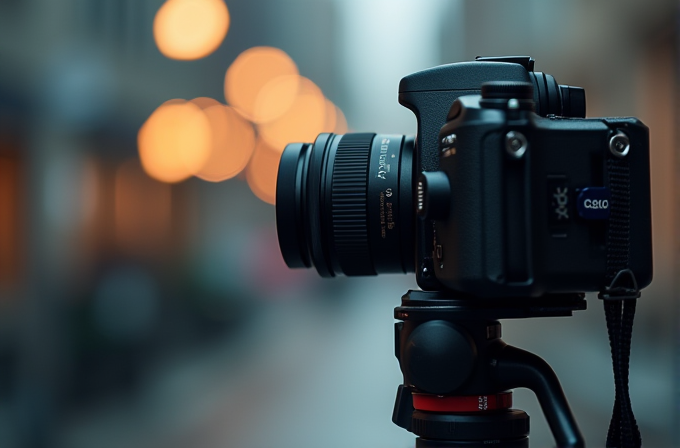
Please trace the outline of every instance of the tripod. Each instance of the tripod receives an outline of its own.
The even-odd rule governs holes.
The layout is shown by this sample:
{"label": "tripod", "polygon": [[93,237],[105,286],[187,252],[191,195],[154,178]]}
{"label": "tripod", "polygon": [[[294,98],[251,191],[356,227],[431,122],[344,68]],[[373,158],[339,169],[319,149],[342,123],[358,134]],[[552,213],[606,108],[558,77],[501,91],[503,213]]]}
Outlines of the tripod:
{"label": "tripod", "polygon": [[571,316],[573,311],[586,309],[584,294],[552,294],[535,299],[484,299],[459,293],[409,291],[402,299],[402,306],[395,308],[395,318],[401,321],[395,324],[395,353],[404,376],[404,383],[399,386],[393,417],[394,423],[417,435],[416,448],[440,448],[492,446],[496,448],[529,448],[529,417],[524,411],[512,409],[512,388],[523,387],[532,390],[536,395],[559,448],[584,447],[584,442],[555,373],[545,361],[536,355],[506,344],[501,339],[501,326],[497,319],[517,318]]}

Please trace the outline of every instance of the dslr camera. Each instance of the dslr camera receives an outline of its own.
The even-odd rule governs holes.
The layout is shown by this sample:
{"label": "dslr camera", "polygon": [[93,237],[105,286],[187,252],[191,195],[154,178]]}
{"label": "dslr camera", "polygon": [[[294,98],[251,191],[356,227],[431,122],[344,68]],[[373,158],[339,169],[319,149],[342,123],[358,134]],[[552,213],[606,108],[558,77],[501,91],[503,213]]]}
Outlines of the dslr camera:
{"label": "dslr camera", "polygon": [[418,286],[425,291],[450,291],[477,298],[536,298],[552,294],[603,291],[612,283],[613,271],[625,268],[634,273],[635,290],[649,285],[652,277],[650,189],[648,128],[636,118],[585,118],[585,90],[557,83],[552,75],[534,71],[534,60],[529,57],[493,57],[435,67],[403,77],[399,86],[399,102],[414,112],[418,125],[417,136],[364,133],[338,135],[321,133],[314,143],[293,143],[285,147],[278,170],[276,209],[278,236],[283,258],[289,267],[315,267],[321,276],[416,272]]}
{"label": "dslr camera", "polygon": [[529,416],[523,411],[512,408],[512,389],[523,386],[535,392],[558,447],[582,448],[585,444],[554,371],[540,357],[502,342],[500,319],[563,316],[585,308],[585,292],[599,291],[604,303],[611,348],[616,391],[613,415],[607,437],[607,446],[641,447],[641,436],[633,415],[628,392],[628,363],[635,305],[641,291],[652,279],[651,227],[648,129],[636,118],[585,118],[585,91],[580,88],[558,84],[551,75],[535,71],[531,57],[499,57],[439,66],[406,76],[399,83],[399,102],[416,113],[418,136],[373,134],[320,134],[314,143],[290,143],[282,153],[277,180],[276,215],[280,248],[288,267],[315,267],[322,276],[415,272],[421,291],[408,291],[395,311],[395,351],[404,379],[397,392],[392,422],[417,435],[416,448],[446,448],[494,445],[499,448],[528,448]]}

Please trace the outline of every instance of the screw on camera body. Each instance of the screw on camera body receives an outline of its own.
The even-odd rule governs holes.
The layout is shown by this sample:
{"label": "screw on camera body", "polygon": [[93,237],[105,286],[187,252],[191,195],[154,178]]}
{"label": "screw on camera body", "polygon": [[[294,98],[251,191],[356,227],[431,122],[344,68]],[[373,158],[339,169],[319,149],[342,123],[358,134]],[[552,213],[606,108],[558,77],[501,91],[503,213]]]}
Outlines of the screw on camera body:
{"label": "screw on camera body", "polygon": [[612,136],[609,142],[609,147],[612,154],[617,157],[622,158],[628,155],[630,148],[630,141],[627,135],[618,129],[617,133]]}
{"label": "screw on camera body", "polygon": [[528,146],[528,142],[526,138],[522,133],[515,131],[511,131],[506,134],[506,149],[509,155],[516,159],[520,159],[524,154]]}

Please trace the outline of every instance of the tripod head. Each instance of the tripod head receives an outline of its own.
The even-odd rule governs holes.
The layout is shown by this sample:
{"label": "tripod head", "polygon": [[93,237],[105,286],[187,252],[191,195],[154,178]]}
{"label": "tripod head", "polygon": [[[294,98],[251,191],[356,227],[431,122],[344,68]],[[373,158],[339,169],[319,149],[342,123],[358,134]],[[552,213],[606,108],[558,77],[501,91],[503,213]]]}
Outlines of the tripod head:
{"label": "tripod head", "polygon": [[529,417],[524,411],[512,409],[512,388],[523,387],[532,390],[536,395],[559,448],[584,447],[584,442],[555,373],[546,362],[536,355],[509,345],[502,341],[499,319],[516,318],[571,316],[573,311],[586,309],[584,294],[554,294],[536,298],[505,300],[482,299],[461,293],[410,291],[402,297],[402,305],[395,309],[395,318],[401,321],[395,324],[395,353],[404,376],[404,383],[399,386],[393,417],[393,422],[418,436],[416,448],[467,447],[485,445],[507,448],[528,448]]}

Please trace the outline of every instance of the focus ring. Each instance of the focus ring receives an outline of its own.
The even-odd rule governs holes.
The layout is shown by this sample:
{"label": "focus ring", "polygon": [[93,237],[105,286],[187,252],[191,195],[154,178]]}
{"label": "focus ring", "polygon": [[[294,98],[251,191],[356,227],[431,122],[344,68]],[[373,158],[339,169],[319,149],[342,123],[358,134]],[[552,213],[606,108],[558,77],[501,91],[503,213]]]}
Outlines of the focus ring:
{"label": "focus ring", "polygon": [[332,227],[336,255],[343,272],[347,275],[370,275],[376,273],[371,259],[368,234],[367,197],[369,159],[372,141],[376,134],[347,134],[340,140],[334,162],[333,171],[331,197]]}

